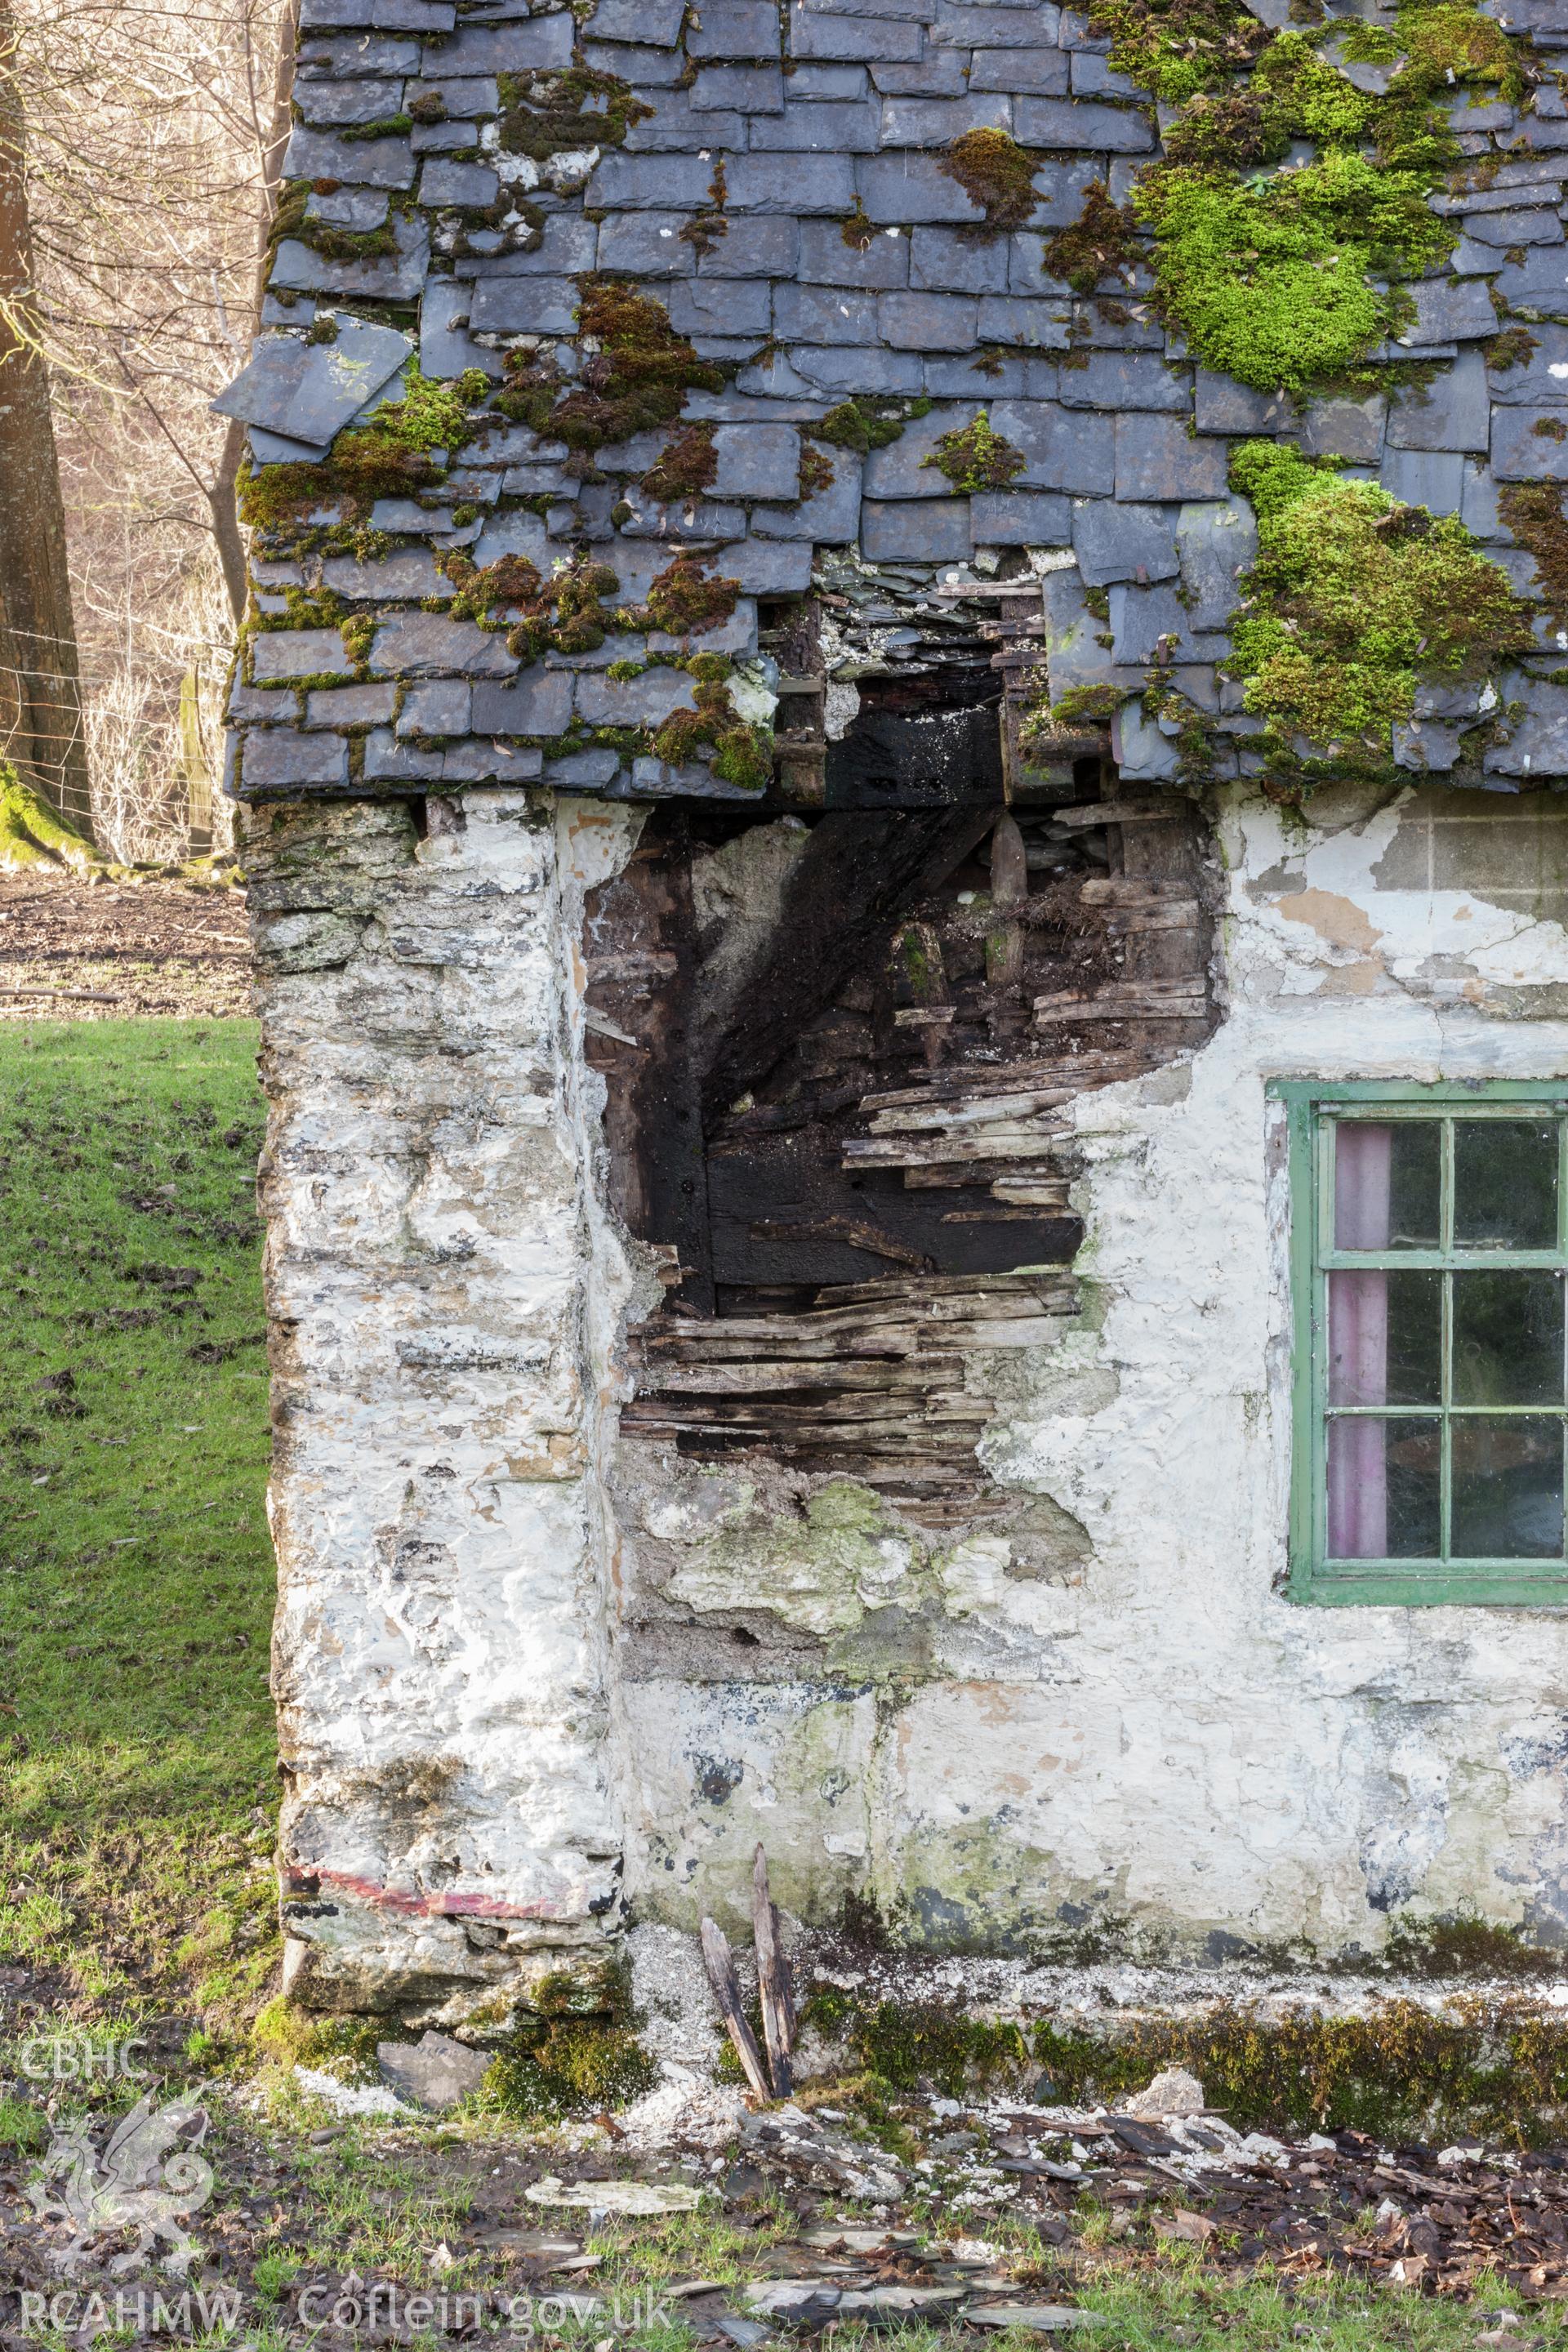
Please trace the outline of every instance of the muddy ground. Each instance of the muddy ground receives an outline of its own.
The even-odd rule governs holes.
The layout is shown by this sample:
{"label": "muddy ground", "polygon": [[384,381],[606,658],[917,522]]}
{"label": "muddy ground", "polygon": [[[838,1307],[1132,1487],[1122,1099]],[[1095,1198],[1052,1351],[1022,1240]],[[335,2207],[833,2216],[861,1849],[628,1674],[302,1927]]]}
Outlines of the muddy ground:
{"label": "muddy ground", "polygon": [[220,874],[209,881],[163,874],[90,883],[73,876],[40,873],[0,877],[0,1020],[101,1019],[152,1016],[218,1017],[250,1014],[249,946],[243,894]]}

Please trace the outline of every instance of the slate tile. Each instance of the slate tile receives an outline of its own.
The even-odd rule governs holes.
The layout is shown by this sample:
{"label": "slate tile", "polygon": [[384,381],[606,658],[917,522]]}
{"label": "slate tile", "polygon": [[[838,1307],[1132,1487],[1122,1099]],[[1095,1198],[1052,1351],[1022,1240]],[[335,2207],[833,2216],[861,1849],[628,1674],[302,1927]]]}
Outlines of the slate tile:
{"label": "slate tile", "polygon": [[1059,18],[1057,9],[1047,5],[1034,7],[986,5],[963,5],[963,0],[941,0],[931,37],[934,47],[973,47],[977,50],[1055,47]]}
{"label": "slate tile", "polygon": [[506,651],[503,635],[483,631],[474,623],[452,621],[444,615],[411,611],[395,614],[383,622],[375,633],[369,667],[393,677],[448,674],[495,677],[510,676],[517,667],[517,659]]}
{"label": "slate tile", "polygon": [[1172,510],[1164,507],[1135,504],[1105,498],[1075,499],[1071,507],[1071,539],[1081,578],[1089,587],[1129,582],[1146,583],[1174,578],[1180,568]]}
{"label": "slate tile", "polygon": [[1089,149],[1110,153],[1143,154],[1154,146],[1153,131],[1145,114],[1136,110],[1073,100],[1019,99],[1015,105],[1014,134],[1026,146]]}
{"label": "slate tile", "polygon": [[1110,494],[1115,467],[1114,419],[1096,413],[1068,411],[1054,402],[1032,401],[994,403],[989,411],[993,429],[1024,453],[1026,466],[1009,487],[1016,489],[1037,488],[1085,494]]}
{"label": "slate tile", "polygon": [[398,736],[432,737],[458,736],[468,733],[470,719],[471,688],[467,679],[447,679],[408,688],[394,730]]}
{"label": "slate tile", "polygon": [[1402,502],[1427,507],[1435,515],[1458,515],[1461,507],[1465,465],[1460,454],[1404,448],[1388,448],[1384,455],[1379,476],[1384,488]]}
{"label": "slate tile", "polygon": [[450,34],[456,22],[456,10],[451,0],[375,0],[372,16],[373,26],[380,31],[416,33],[428,37]]}
{"label": "slate tile", "polygon": [[1030,222],[1030,230],[1045,227],[1063,227],[1074,225],[1081,215],[1086,195],[1091,186],[1106,187],[1106,172],[1102,163],[1086,159],[1052,166],[1037,174],[1033,183],[1038,201]]}
{"label": "slate tile", "polygon": [[569,792],[600,789],[615,778],[622,764],[619,754],[609,749],[595,749],[569,754],[562,758],[543,763],[544,781],[552,789]]}
{"label": "slate tile", "polygon": [[745,144],[744,123],[739,113],[694,110],[691,90],[679,86],[647,92],[655,110],[628,128],[624,151],[628,155],[664,153],[701,156],[700,151],[739,148]]}
{"label": "slate tile", "polygon": [[774,336],[783,342],[805,341],[816,345],[860,343],[876,344],[879,339],[877,297],[847,288],[795,283],[776,286],[773,298]]}
{"label": "slate tile", "polygon": [[1395,765],[1414,773],[1445,773],[1457,764],[1462,749],[1461,730],[1429,721],[1413,720],[1409,723],[1396,722],[1393,731],[1393,754]]}
{"label": "slate tile", "polygon": [[877,225],[914,224],[928,222],[976,223],[982,219],[981,210],[954,182],[942,173],[933,157],[913,153],[858,158],[855,168],[855,183],[867,215]]}
{"label": "slate tile", "polygon": [[715,63],[699,69],[689,93],[692,113],[730,109],[747,113],[781,113],[784,107],[784,76],[778,65]]}
{"label": "slate tile", "polygon": [[766,280],[736,280],[707,278],[679,280],[669,288],[666,300],[671,325],[679,333],[698,338],[752,339],[743,345],[744,356],[752,357],[755,340],[767,337],[771,328],[772,301]]}
{"label": "slate tile", "polygon": [[1489,446],[1489,407],[1486,368],[1480,350],[1473,348],[1463,351],[1454,362],[1426,389],[1425,399],[1417,389],[1404,393],[1394,404],[1388,418],[1387,440],[1392,447],[1484,453]]}
{"label": "slate tile", "polygon": [[1556,211],[1542,208],[1483,211],[1466,215],[1464,222],[1465,234],[1475,242],[1497,247],[1534,245],[1552,246],[1563,243],[1563,226]]}
{"label": "slate tile", "polygon": [[1014,295],[1052,298],[1070,316],[1071,296],[1066,282],[1051,276],[1045,264],[1044,241],[1037,231],[1018,232],[1007,239],[1009,257],[1009,289]]}
{"label": "slate tile", "polygon": [[[919,394],[924,387],[921,357],[912,353],[859,346],[800,346],[794,347],[790,357],[797,381],[805,390],[818,389],[837,398],[857,392],[876,395]],[[746,389],[753,373],[760,379],[763,371],[749,371],[738,382]]]}
{"label": "slate tile", "polygon": [[1416,316],[1413,324],[1402,330],[1396,339],[1402,347],[1412,348],[1441,342],[1490,338],[1498,330],[1498,318],[1486,287],[1473,282],[1431,279],[1415,282],[1405,289],[1415,301]]}
{"label": "slate tile", "polygon": [[1050,691],[1054,701],[1074,687],[1093,684],[1123,685],[1129,692],[1138,692],[1143,684],[1142,669],[1116,667],[1109,649],[1099,643],[1100,636],[1109,634],[1102,621],[1087,609],[1084,588],[1075,570],[1047,573],[1043,585]]}
{"label": "slate tile", "polygon": [[590,21],[590,28],[597,39],[671,48],[679,44],[686,0],[598,0]]}
{"label": "slate tile", "polygon": [[1111,68],[1107,58],[1092,53],[1078,52],[1071,57],[1071,91],[1075,98],[1124,98],[1145,103],[1152,102],[1152,93],[1141,88],[1132,78]]}
{"label": "slate tile", "polygon": [[1381,395],[1373,394],[1359,401],[1347,398],[1319,400],[1310,404],[1292,436],[1309,456],[1338,456],[1355,465],[1376,465],[1383,447],[1386,403]]}
{"label": "slate tile", "polygon": [[306,733],[291,727],[276,727],[248,730],[243,737],[240,755],[242,789],[248,793],[271,788],[340,785],[348,782],[348,745],[344,739],[329,733]]}
{"label": "slate tile", "polygon": [[689,26],[686,43],[688,57],[699,60],[710,58],[770,60],[781,55],[779,16],[772,0],[704,0],[700,24]]}
{"label": "slate tile", "polygon": [[865,497],[880,501],[900,499],[930,499],[945,492],[948,487],[943,476],[927,464],[942,435],[970,425],[984,404],[983,399],[973,395],[967,401],[934,408],[924,416],[910,420],[898,440],[869,452],[865,460],[863,485]]}
{"label": "slate tile", "polygon": [[658,538],[672,541],[708,541],[739,537],[745,530],[745,513],[741,506],[702,499],[680,500],[666,506],[630,483],[625,488],[625,501],[632,508],[631,517],[619,526],[622,539]]}
{"label": "slate tile", "polygon": [[[730,221],[725,236],[698,261],[699,277],[726,278],[792,277],[799,273],[804,226],[791,216],[763,215]],[[806,225],[816,230],[822,225],[814,223]]]}
{"label": "slate tile", "polygon": [[[979,243],[951,228],[922,225],[914,228],[909,240],[909,284],[916,289],[980,295],[1006,291],[1009,252],[1005,239]],[[872,253],[880,246],[904,243],[881,237],[873,241]]]}
{"label": "slate tile", "polygon": [[1485,773],[1508,776],[1558,777],[1568,771],[1568,697],[1559,697],[1559,709],[1552,714],[1531,711],[1513,731],[1510,741],[1489,750],[1482,762]]}
{"label": "slate tile", "polygon": [[1497,293],[1517,310],[1543,312],[1550,317],[1568,317],[1568,260],[1561,248],[1541,247],[1530,248],[1523,263],[1504,265],[1494,279]]}
{"label": "slate tile", "polygon": [[872,61],[869,71],[873,87],[883,95],[909,95],[931,97],[960,97],[968,90],[967,53],[958,49],[931,51],[917,63]]}
{"label": "slate tile", "polygon": [[800,436],[794,425],[762,423],[716,426],[713,443],[719,465],[712,488],[715,498],[776,500],[794,499],[799,488]]}
{"label": "slate tile", "polygon": [[795,6],[789,14],[790,52],[800,59],[907,62],[918,60],[922,53],[923,33],[920,24],[900,20],[823,14]]}
{"label": "slate tile", "polygon": [[687,64],[679,50],[634,47],[627,43],[584,39],[583,46],[584,62],[595,70],[612,74],[631,83],[644,99],[679,83]]}
{"label": "slate tile", "polygon": [[[633,761],[630,784],[624,787],[624,797],[639,799],[702,798],[723,802],[756,803],[757,794],[746,786],[729,783],[715,776],[710,768],[697,761],[672,768],[651,756],[640,756]],[[616,786],[605,789],[605,797],[620,796],[623,788],[619,781]]]}
{"label": "slate tile", "polygon": [[251,666],[252,682],[260,685],[325,673],[342,673],[351,667],[339,630],[334,627],[258,632],[252,641]]}
{"label": "slate tile", "polygon": [[1058,494],[1032,490],[1006,490],[974,494],[970,500],[972,530],[976,545],[1058,547],[1067,544],[1069,534],[1069,511],[1067,499]]}
{"label": "slate tile", "polygon": [[942,148],[975,129],[1011,130],[1012,100],[1001,93],[952,100],[888,96],[880,100],[879,144],[884,148]]}
{"label": "slate tile", "polygon": [[475,283],[469,326],[472,332],[524,333],[569,336],[574,331],[579,294],[574,280],[542,278],[510,278],[483,279]]}
{"label": "slate tile", "polygon": [[[846,215],[854,206],[857,164],[849,156],[818,156],[807,171],[785,155],[745,152],[729,160],[727,208],[730,213],[794,213],[803,215]],[[858,158],[860,170],[875,164],[879,159]]]}
{"label": "slate tile", "polygon": [[398,688],[391,682],[374,685],[360,685],[312,689],[305,696],[307,726],[345,728],[388,723],[393,718]]}
{"label": "slate tile", "polygon": [[927,358],[923,364],[923,389],[929,396],[942,399],[973,399],[978,391],[986,401],[1030,397],[1029,365],[1022,353],[1001,358],[993,348],[985,353],[988,363],[983,370],[974,358],[957,354]]}
{"label": "slate tile", "polygon": [[443,775],[443,753],[437,750],[427,750],[413,742],[400,741],[391,729],[378,728],[365,739],[363,753],[363,774],[366,782],[440,782]]}
{"label": "slate tile", "polygon": [[342,27],[371,27],[374,0],[301,0],[299,23],[301,35],[310,35]]}
{"label": "slate tile", "polygon": [[436,569],[433,556],[426,547],[400,549],[367,562],[347,556],[326,557],[321,565],[322,584],[334,593],[355,601],[419,598],[449,593],[448,585]]}
{"label": "slate tile", "polygon": [[1178,773],[1179,751],[1175,741],[1146,717],[1137,700],[1130,698],[1113,713],[1110,723],[1111,749],[1121,777],[1130,782],[1167,782]]}
{"label": "slate tile", "polygon": [[871,95],[868,69],[864,65],[853,65],[846,62],[800,63],[790,78],[790,96],[795,102],[823,102],[863,100]]}
{"label": "slate tile", "polygon": [[749,128],[751,151],[757,155],[772,152],[818,153],[845,157],[874,153],[879,144],[879,102],[871,100],[850,104],[816,103],[795,106],[787,100],[780,116],[752,118]]}
{"label": "slate tile", "polygon": [[[1493,409],[1491,458],[1494,472],[1501,481],[1568,480],[1568,438],[1557,439],[1554,436],[1568,421],[1562,409],[1533,410],[1519,407]],[[1537,433],[1538,424],[1548,427],[1548,432]]]}
{"label": "slate tile", "polygon": [[312,344],[292,335],[261,336],[242,373],[210,404],[216,413],[322,446],[398,373],[414,350],[409,339],[395,330],[348,318],[341,322],[333,342]]}
{"label": "slate tile", "polygon": [[861,546],[867,560],[938,562],[966,559],[973,550],[968,499],[953,498],[944,500],[900,500],[883,504],[867,498],[861,507]]}
{"label": "slate tile", "polygon": [[976,305],[972,298],[910,292],[889,292],[877,298],[877,316],[882,340],[894,351],[963,351],[973,348],[978,331]]}
{"label": "slate tile", "polygon": [[[708,204],[712,162],[692,154],[641,154],[612,150],[603,154],[587,184],[584,202],[592,208],[695,211]],[[751,206],[754,209],[779,209],[776,205]],[[735,158],[737,167],[748,158]]]}
{"label": "slate tile", "polygon": [[507,554],[523,556],[545,572],[552,559],[545,525],[538,515],[524,509],[500,512],[487,519],[483,532],[474,550],[474,561],[483,569]]}
{"label": "slate tile", "polygon": [[1191,377],[1172,368],[1156,353],[1089,351],[1082,368],[1064,364],[1059,371],[1060,399],[1068,406],[1133,411],[1157,411],[1186,415],[1192,403]]}
{"label": "slate tile", "polygon": [[570,672],[549,670],[535,665],[510,684],[479,683],[473,688],[472,723],[476,730],[486,733],[531,735],[552,740],[563,733],[573,713],[574,680]]}
{"label": "slate tile", "polygon": [[588,725],[627,727],[659,724],[676,709],[694,708],[693,683],[685,672],[657,667],[628,681],[613,680],[602,674],[585,673],[578,677],[575,698],[577,713]]}
{"label": "slate tile", "polygon": [[1226,443],[1215,438],[1188,438],[1184,422],[1170,416],[1137,413],[1115,419],[1115,494],[1120,498],[1152,500],[1184,500],[1223,497],[1226,490]]}
{"label": "slate tile", "polygon": [[[750,540],[720,549],[712,560],[713,568],[721,576],[736,579],[746,596],[803,593],[811,583],[812,552],[810,545]],[[716,635],[710,641],[716,649],[721,649]]]}
{"label": "slate tile", "polygon": [[1264,436],[1285,429],[1295,422],[1289,401],[1283,394],[1268,394],[1240,384],[1230,377],[1198,368],[1194,373],[1194,421],[1199,434],[1230,433]]}
{"label": "slate tile", "polygon": [[510,785],[533,781],[541,775],[543,762],[540,749],[473,739],[447,748],[441,767],[445,782],[496,782]]}
{"label": "slate tile", "polygon": [[544,68],[563,69],[571,64],[576,21],[569,11],[563,9],[521,21],[490,26],[466,23],[448,39],[425,52],[424,70],[429,77],[440,79]]}
{"label": "slate tile", "polygon": [[403,78],[418,72],[420,58],[419,46],[413,38],[401,38],[363,30],[335,35],[319,35],[301,37],[296,76],[300,84],[317,79],[346,79],[353,77]]}
{"label": "slate tile", "polygon": [[1505,369],[1488,367],[1486,379],[1489,399],[1495,404],[1510,406],[1525,405],[1539,407],[1568,402],[1568,327],[1552,320],[1538,320],[1528,329],[1536,344],[1526,359]]}
{"label": "slate tile", "polygon": [[1245,499],[1184,504],[1177,518],[1176,541],[1190,629],[1200,633],[1222,630],[1240,601],[1239,575],[1257,560],[1258,538],[1255,516]]}
{"label": "slate tile", "polygon": [[1507,541],[1510,536],[1501,520],[1498,503],[1499,484],[1489,463],[1471,461],[1466,464],[1459,515],[1467,529],[1477,538],[1485,541]]}
{"label": "slate tile", "polygon": [[498,86],[493,75],[458,79],[438,79],[412,82],[405,93],[405,102],[411,107],[422,97],[439,97],[457,124],[499,113]]}
{"label": "slate tile", "polygon": [[494,204],[500,189],[497,172],[489,166],[433,159],[424,164],[419,185],[419,203],[430,207],[448,206],[487,208]]}
{"label": "slate tile", "polygon": [[698,262],[692,245],[681,239],[680,231],[691,215],[687,212],[651,211],[611,213],[598,227],[598,267],[606,272],[621,272],[640,277],[682,278],[693,275]]}
{"label": "slate tile", "polygon": [[[799,227],[798,277],[805,284],[823,284],[876,290],[898,289],[908,284],[912,238],[900,231],[878,233],[863,251],[845,244],[840,223],[834,221],[804,221]],[[921,228],[914,236],[934,236],[941,232]]]}
{"label": "slate tile", "polygon": [[1064,303],[1024,299],[1011,296],[982,297],[979,307],[977,331],[981,341],[1055,351],[1067,348],[1071,315]]}
{"label": "slate tile", "polygon": [[750,526],[752,533],[764,538],[804,541],[815,545],[848,545],[858,538],[863,462],[856,453],[836,447],[821,451],[834,468],[832,484],[796,504],[758,505],[751,509]]}
{"label": "slate tile", "polygon": [[352,79],[339,82],[302,79],[296,84],[296,102],[300,117],[312,127],[353,126],[383,121],[399,111],[403,98],[403,81]]}
{"label": "slate tile", "polygon": [[[251,723],[292,723],[297,716],[299,696],[290,685],[261,689],[244,685],[237,670],[232,677],[225,708],[226,719],[237,727]],[[384,689],[390,698],[393,689]]]}
{"label": "slate tile", "polygon": [[411,188],[415,178],[415,159],[407,138],[395,136],[346,142],[334,135],[299,125],[292,131],[283,165],[286,177],[306,179],[330,178],[354,184],[400,191]]}
{"label": "slate tile", "polygon": [[1066,53],[1055,48],[1035,47],[981,49],[973,57],[968,87],[973,92],[998,91],[1012,94],[1059,98],[1068,95],[1069,61]]}
{"label": "slate tile", "polygon": [[[934,22],[938,0],[853,0],[854,14],[861,17],[910,21],[928,24]],[[805,0],[805,13],[834,15],[838,14],[839,0]]]}
{"label": "slate tile", "polygon": [[[458,275],[481,278],[525,276],[573,276],[595,268],[601,228],[577,212],[552,212],[545,217],[540,244],[531,249],[517,251],[459,265]],[[620,227],[619,215],[603,226]],[[682,214],[666,216],[679,222],[686,216]]]}

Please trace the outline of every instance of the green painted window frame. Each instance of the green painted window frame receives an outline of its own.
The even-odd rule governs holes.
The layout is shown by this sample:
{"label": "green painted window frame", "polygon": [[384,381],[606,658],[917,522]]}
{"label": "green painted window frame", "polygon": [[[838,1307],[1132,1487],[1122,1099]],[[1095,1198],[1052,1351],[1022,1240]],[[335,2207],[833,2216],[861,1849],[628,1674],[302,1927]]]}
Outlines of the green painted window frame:
{"label": "green painted window frame", "polygon": [[[1288,1126],[1290,1285],[1293,1322],[1291,1486],[1289,1591],[1292,1600],[1313,1605],[1461,1605],[1568,1608],[1568,1566],[1561,1560],[1326,1564],[1327,1277],[1335,1264],[1367,1265],[1367,1256],[1334,1251],[1327,1224],[1331,1181],[1330,1155],[1336,1121],[1348,1113],[1374,1111],[1392,1119],[1456,1113],[1470,1118],[1506,1117],[1534,1109],[1564,1120],[1559,1181],[1557,1247],[1552,1250],[1466,1249],[1461,1261],[1466,1267],[1568,1268],[1568,1084],[1565,1080],[1483,1080],[1447,1082],[1271,1080],[1267,1094],[1285,1108]],[[1396,1263],[1410,1269],[1449,1267],[1457,1261],[1451,1245],[1445,1251],[1400,1250]]]}

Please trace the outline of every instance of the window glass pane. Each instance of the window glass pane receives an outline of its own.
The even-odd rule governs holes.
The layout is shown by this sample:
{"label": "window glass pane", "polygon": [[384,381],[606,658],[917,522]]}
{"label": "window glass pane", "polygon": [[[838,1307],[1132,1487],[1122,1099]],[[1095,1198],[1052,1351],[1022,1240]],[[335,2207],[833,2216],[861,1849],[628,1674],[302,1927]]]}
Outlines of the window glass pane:
{"label": "window glass pane", "polygon": [[1458,1419],[1452,1425],[1451,1551],[1455,1558],[1561,1558],[1563,1534],[1563,1425],[1557,1419]]}
{"label": "window glass pane", "polygon": [[1435,1419],[1332,1419],[1328,1428],[1329,1555],[1337,1559],[1427,1559],[1438,1557],[1440,1545],[1440,1423]]}
{"label": "window glass pane", "polygon": [[1453,1400],[1457,1404],[1492,1406],[1563,1402],[1563,1299],[1562,1276],[1551,1272],[1476,1271],[1453,1274]]}
{"label": "window glass pane", "polygon": [[1343,1119],[1336,1122],[1334,1165],[1334,1242],[1337,1249],[1355,1250],[1410,1247],[1436,1248],[1439,1244],[1440,1129],[1436,1121],[1384,1122]]}
{"label": "window glass pane", "polygon": [[1455,1240],[1463,1245],[1554,1249],[1558,1234],[1558,1127],[1556,1122],[1459,1119],[1455,1123]]}
{"label": "window glass pane", "polygon": [[1336,1271],[1329,1276],[1330,1339],[1330,1403],[1337,1405],[1438,1403],[1441,1400],[1441,1338],[1442,1276],[1436,1272]]}

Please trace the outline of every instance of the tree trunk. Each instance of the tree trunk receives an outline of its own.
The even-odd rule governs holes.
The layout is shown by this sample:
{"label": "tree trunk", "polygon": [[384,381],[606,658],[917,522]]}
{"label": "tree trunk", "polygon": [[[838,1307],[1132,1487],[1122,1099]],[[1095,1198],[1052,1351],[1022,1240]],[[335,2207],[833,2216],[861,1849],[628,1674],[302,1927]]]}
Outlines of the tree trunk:
{"label": "tree trunk", "polygon": [[50,405],[48,373],[39,340],[25,173],[25,122],[16,66],[16,33],[11,0],[0,0],[0,756],[9,760],[70,824],[90,836],[90,804],[63,507]]}

